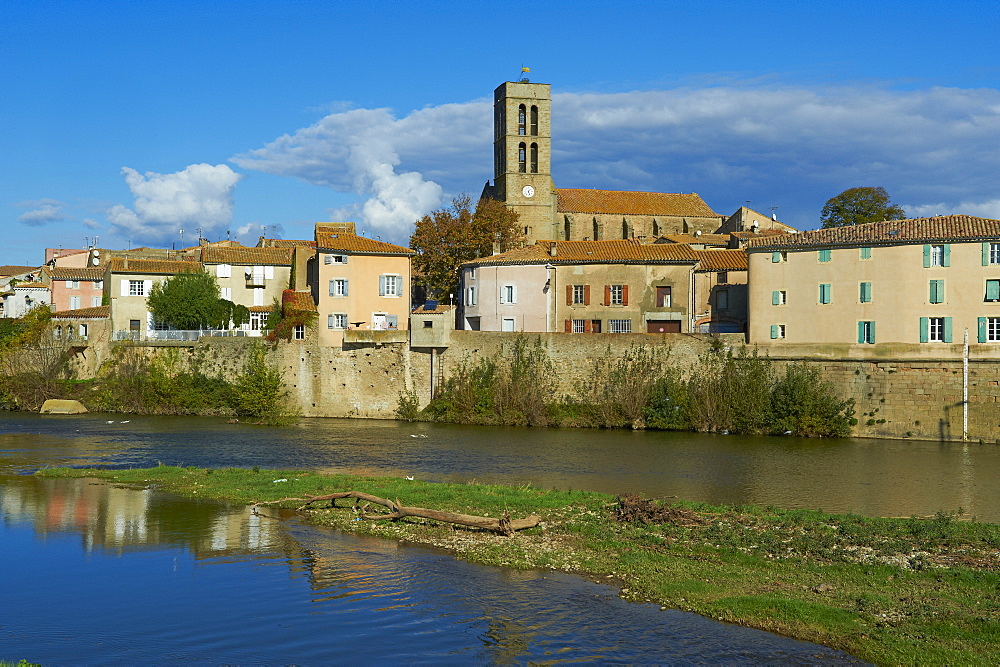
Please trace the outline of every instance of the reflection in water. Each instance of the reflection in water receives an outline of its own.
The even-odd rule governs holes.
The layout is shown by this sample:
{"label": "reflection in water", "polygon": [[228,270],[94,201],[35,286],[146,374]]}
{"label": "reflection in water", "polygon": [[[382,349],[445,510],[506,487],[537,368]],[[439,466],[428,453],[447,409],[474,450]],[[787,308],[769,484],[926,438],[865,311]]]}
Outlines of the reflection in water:
{"label": "reflection in water", "polygon": [[43,480],[30,477],[5,477],[0,485],[0,542],[5,546],[2,579],[5,609],[18,609],[0,624],[0,644],[8,656],[28,656],[39,663],[160,662],[254,663],[511,663],[564,661],[661,663],[668,662],[790,662],[806,664],[849,662],[851,657],[824,648],[683,613],[620,601],[613,589],[558,572],[508,570],[464,564],[432,549],[405,547],[393,541],[344,535],[299,524],[251,515],[247,509],[81,480]]}
{"label": "reflection in water", "polygon": [[303,419],[297,427],[280,429],[227,424],[219,418],[132,417],[129,424],[107,424],[99,415],[62,416],[0,414],[0,472],[26,473],[46,465],[147,467],[159,464],[211,467],[252,467],[306,469],[373,475],[412,476],[429,481],[502,483],[675,497],[714,503],[743,503],[889,516],[931,515],[939,510],[962,509],[981,520],[1000,521],[1000,478],[991,472],[1000,468],[1000,448],[995,445],[854,439],[831,440],[570,429],[497,428],[363,420]]}

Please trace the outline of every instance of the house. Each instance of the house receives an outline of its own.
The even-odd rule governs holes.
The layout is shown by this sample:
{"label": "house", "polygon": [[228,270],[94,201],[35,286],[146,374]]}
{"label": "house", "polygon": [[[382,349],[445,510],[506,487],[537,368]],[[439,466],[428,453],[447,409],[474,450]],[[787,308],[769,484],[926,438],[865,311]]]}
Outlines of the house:
{"label": "house", "polygon": [[316,254],[311,274],[316,276],[314,298],[319,314],[319,340],[321,345],[342,346],[344,331],[348,329],[393,330],[407,330],[410,311],[410,259],[415,253],[412,249],[356,235],[354,223],[318,223],[315,228]]}
{"label": "house", "polygon": [[706,333],[741,333],[746,331],[748,315],[747,255],[745,251],[728,249],[696,250],[699,261],[692,275],[692,286],[694,297],[693,330]]}
{"label": "house", "polygon": [[971,343],[1000,344],[1000,221],[961,214],[928,218],[896,220],[752,239],[747,246],[749,274],[749,342],[761,344],[788,344],[793,343],[875,345],[883,343],[908,343],[932,346],[962,341],[964,331],[968,330]]}
{"label": "house", "polygon": [[797,229],[777,220],[773,212],[770,216],[763,214],[748,207],[741,207],[720,226],[719,233],[743,232],[757,233],[766,231],[788,233],[798,233]]}
{"label": "house", "polygon": [[463,303],[462,328],[485,331],[564,332],[571,333],[691,332],[690,316],[692,270],[698,263],[697,252],[685,244],[645,244],[634,239],[602,241],[543,241],[518,249],[464,263],[460,268]]}
{"label": "house", "polygon": [[209,274],[215,276],[220,288],[222,298],[247,307],[250,311],[250,321],[240,327],[249,335],[258,336],[275,302],[280,301],[283,292],[291,286],[294,248],[226,246],[206,245],[201,247],[200,260]]}
{"label": "house", "polygon": [[260,236],[256,248],[289,248],[293,250],[293,261],[292,278],[295,284],[290,286],[294,289],[299,290],[309,289],[310,283],[310,276],[308,272],[311,261],[315,256],[315,240],[304,240],[270,239]]}
{"label": "house", "polygon": [[6,318],[18,318],[24,316],[27,312],[40,305],[51,303],[51,293],[48,285],[40,282],[16,282],[3,293],[3,313]]}
{"label": "house", "polygon": [[181,273],[189,273],[205,271],[200,262],[124,258],[113,257],[107,264],[104,280],[109,298],[111,325],[113,340],[132,339],[143,339],[156,336],[155,331],[169,329],[165,324],[155,322],[147,307],[147,298],[153,285]]}
{"label": "house", "polygon": [[74,310],[101,306],[103,302],[105,269],[101,267],[69,268],[56,266],[43,269],[49,278],[53,308],[57,311]]}

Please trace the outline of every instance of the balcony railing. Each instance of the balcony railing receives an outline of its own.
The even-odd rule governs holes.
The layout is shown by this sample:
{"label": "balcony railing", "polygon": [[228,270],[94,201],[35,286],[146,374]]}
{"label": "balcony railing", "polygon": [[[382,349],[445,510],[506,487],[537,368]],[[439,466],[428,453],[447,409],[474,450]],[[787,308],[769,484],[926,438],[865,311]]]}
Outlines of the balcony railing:
{"label": "balcony railing", "polygon": [[203,337],[238,337],[257,336],[261,335],[262,331],[232,330],[160,330],[144,331],[120,330],[114,332],[113,341],[120,341],[126,340],[137,341],[196,341]]}

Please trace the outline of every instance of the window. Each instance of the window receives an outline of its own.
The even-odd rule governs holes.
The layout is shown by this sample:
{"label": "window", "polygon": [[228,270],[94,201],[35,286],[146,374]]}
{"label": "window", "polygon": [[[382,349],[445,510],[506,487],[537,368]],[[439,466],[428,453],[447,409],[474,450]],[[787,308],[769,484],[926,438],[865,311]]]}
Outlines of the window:
{"label": "window", "polygon": [[978,320],[978,342],[982,343],[989,342],[1000,342],[1000,317],[980,317]]}
{"label": "window", "polygon": [[518,129],[517,134],[521,136],[526,135],[526,127],[527,123],[526,114],[526,106],[522,104],[518,108]]}
{"label": "window", "polygon": [[719,310],[728,310],[728,289],[722,289],[717,291],[716,296],[716,308]]}
{"label": "window", "polygon": [[537,143],[532,143],[530,147],[531,173],[538,173],[538,155],[539,151]]}
{"label": "window", "polygon": [[232,301],[232,287],[221,287],[221,295],[222,299]]}
{"label": "window", "polygon": [[831,303],[831,284],[819,284],[819,304],[827,304]]}
{"label": "window", "polygon": [[867,260],[871,259],[871,253],[872,247],[860,247],[860,260]]}
{"label": "window", "polygon": [[96,280],[94,281],[93,282],[93,289],[103,289],[103,280]]}
{"label": "window", "polygon": [[771,325],[770,334],[771,339],[785,339],[785,324],[774,324],[776,325]]}
{"label": "window", "polygon": [[628,305],[628,291],[626,285],[607,285],[605,288],[605,305]]}
{"label": "window", "polygon": [[534,105],[532,105],[530,110],[531,114],[530,119],[530,132],[532,136],[537,136],[539,132],[538,107]]}
{"label": "window", "polygon": [[631,333],[631,319],[611,319],[609,322],[609,333]]}
{"label": "window", "polygon": [[218,264],[217,267],[217,277],[222,278],[227,278],[231,277],[231,265],[227,264]]}
{"label": "window", "polygon": [[470,280],[475,280],[476,278],[476,269],[477,268],[473,267],[467,270],[467,278]]}
{"label": "window", "polygon": [[298,324],[294,326],[294,340],[305,340],[305,326],[302,324]]}
{"label": "window", "polygon": [[78,333],[80,337],[85,340],[88,338],[88,325],[84,323],[79,324]]}
{"label": "window", "polygon": [[782,290],[777,290],[772,292],[772,305],[785,305],[787,301],[786,291]]}
{"label": "window", "polygon": [[399,275],[389,274],[385,274],[380,277],[379,295],[387,297],[399,297],[401,294],[401,279]]}
{"label": "window", "polygon": [[787,261],[787,251],[772,251],[772,263],[783,263]]}
{"label": "window", "polygon": [[572,322],[572,333],[586,333],[586,320],[580,319],[573,319]]}
{"label": "window", "polygon": [[469,286],[466,290],[466,306],[473,306],[477,305],[477,290],[476,286]]}
{"label": "window", "polygon": [[818,260],[823,263],[831,261],[831,249],[822,249],[818,251]]}
{"label": "window", "polygon": [[519,144],[518,151],[518,173],[526,173],[527,169],[526,164],[526,144],[522,142]]}
{"label": "window", "polygon": [[334,297],[347,297],[349,292],[348,291],[349,287],[347,279],[341,278],[334,278],[329,281],[329,296]]}
{"label": "window", "polygon": [[433,321],[429,320],[424,320],[423,323],[423,328],[433,328]]}
{"label": "window", "polygon": [[328,316],[328,329],[346,329],[348,325],[347,318],[348,317],[346,313],[333,313]]}
{"label": "window", "polygon": [[261,306],[265,305],[264,301],[265,295],[265,288],[261,287],[257,287],[252,289],[253,299],[253,306]]}
{"label": "window", "polygon": [[91,307],[97,307],[102,305],[102,297],[100,296],[92,296],[91,299]]}
{"label": "window", "polygon": [[859,301],[862,303],[868,303],[872,301],[872,289],[871,282],[861,282],[859,285]]}
{"label": "window", "polygon": [[992,302],[1000,301],[1000,280],[994,280],[988,279],[986,282],[986,288],[985,301]]}
{"label": "window", "polygon": [[517,297],[517,290],[515,285],[502,285],[500,293],[500,304],[515,304]]}
{"label": "window", "polygon": [[591,333],[601,333],[602,331],[601,320],[591,320],[590,325],[591,323]]}
{"label": "window", "polygon": [[858,321],[858,344],[875,344],[875,321]]}
{"label": "window", "polygon": [[512,318],[503,318],[501,325],[501,331],[507,332],[511,332],[515,331],[515,320]]}
{"label": "window", "polygon": [[982,242],[982,265],[984,266],[1000,264],[1000,242]]}
{"label": "window", "polygon": [[327,254],[329,255],[324,255],[324,264],[328,265],[335,264],[347,264],[347,256],[343,255],[331,255]]}
{"label": "window", "polygon": [[128,280],[128,296],[146,296],[145,285],[145,281],[139,280]]}
{"label": "window", "polygon": [[929,283],[929,302],[932,304],[939,304],[944,302],[944,280],[931,280]]}
{"label": "window", "polygon": [[69,309],[73,310],[81,307],[81,296],[69,296]]}
{"label": "window", "polygon": [[80,287],[80,281],[78,280],[72,280],[67,282],[70,284],[68,285],[69,289],[79,289]]}
{"label": "window", "polygon": [[920,320],[920,342],[939,342],[952,343],[952,318],[948,317],[922,317]]}
{"label": "window", "polygon": [[55,338],[61,338],[63,333],[63,331],[62,326],[56,326],[53,333]]}
{"label": "window", "polygon": [[950,246],[947,244],[928,244],[923,247],[924,268],[935,267],[946,267],[950,266]]}
{"label": "window", "polygon": [[256,331],[262,330],[267,318],[267,313],[251,312],[249,322],[249,330]]}
{"label": "window", "polygon": [[567,305],[589,305],[590,299],[590,285],[567,285]]}
{"label": "window", "polygon": [[672,286],[656,286],[656,308],[667,308],[671,307],[672,299]]}

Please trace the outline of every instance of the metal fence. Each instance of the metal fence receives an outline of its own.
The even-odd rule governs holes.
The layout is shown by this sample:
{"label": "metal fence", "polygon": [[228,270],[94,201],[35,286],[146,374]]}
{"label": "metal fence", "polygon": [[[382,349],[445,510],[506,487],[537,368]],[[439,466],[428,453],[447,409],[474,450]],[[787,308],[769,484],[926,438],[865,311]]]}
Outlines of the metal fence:
{"label": "metal fence", "polygon": [[160,330],[142,331],[120,330],[114,332],[113,340],[118,341],[126,340],[137,341],[196,341],[203,337],[244,337],[258,335],[262,335],[263,331],[227,330]]}

